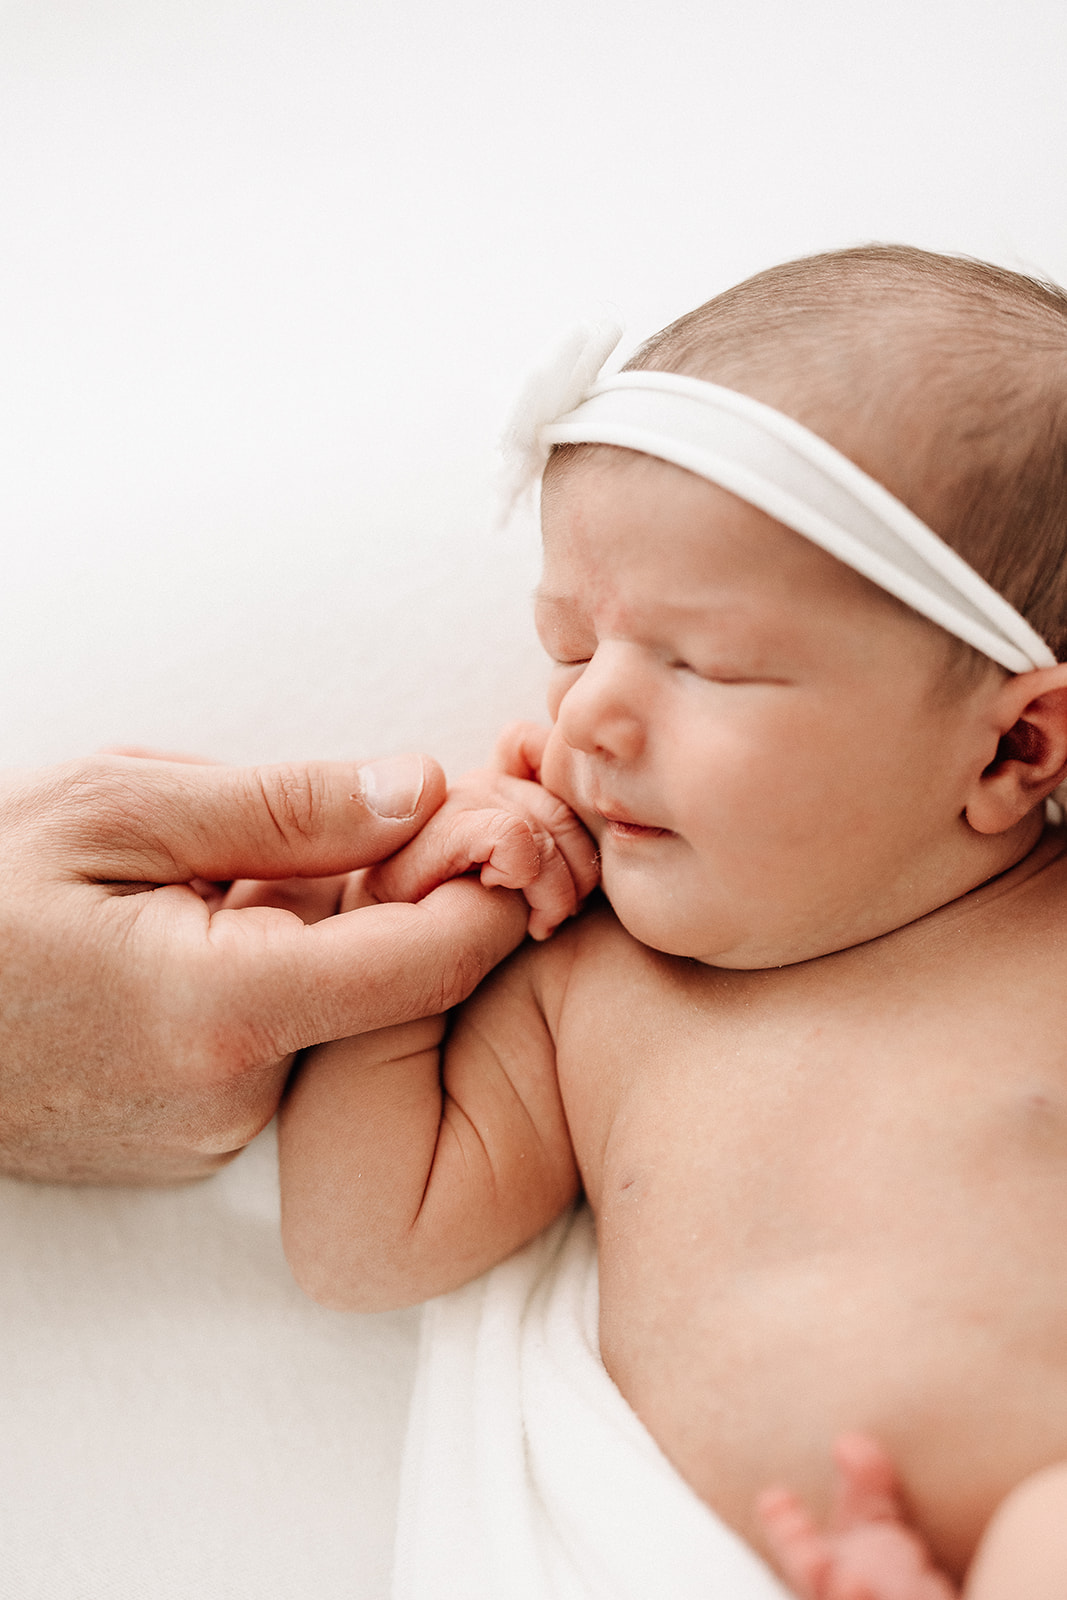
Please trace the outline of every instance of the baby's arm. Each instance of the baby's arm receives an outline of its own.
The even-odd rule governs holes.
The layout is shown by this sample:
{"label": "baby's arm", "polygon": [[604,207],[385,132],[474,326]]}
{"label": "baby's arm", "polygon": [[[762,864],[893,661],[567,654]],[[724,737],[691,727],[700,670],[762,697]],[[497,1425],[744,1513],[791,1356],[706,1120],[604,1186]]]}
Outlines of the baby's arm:
{"label": "baby's arm", "polygon": [[[544,1014],[539,976],[567,961],[563,953],[525,949],[452,1018],[437,1017],[322,1047],[306,1054],[279,1117],[284,1239],[293,1271],[309,1293],[330,1306],[370,1309],[412,1302],[449,1289],[476,1275],[534,1236],[572,1200],[580,1187],[556,1077],[554,1044]],[[543,745],[543,734],[525,728],[501,742],[496,769],[464,778],[421,833],[393,860],[351,879],[341,903],[342,910],[366,901],[420,900],[431,892],[479,896],[506,887],[522,890],[530,907],[529,931],[544,939],[594,887],[598,874],[595,846],[568,808],[540,787],[530,753]],[[436,886],[475,869],[480,878]]]}
{"label": "baby's arm", "polygon": [[781,1570],[801,1600],[956,1600],[1063,1600],[1067,1593],[1067,1463],[1050,1467],[1026,1479],[1001,1504],[986,1529],[961,1590],[935,1564],[926,1543],[908,1521],[895,1470],[886,1453],[874,1441],[859,1435],[842,1437],[835,1445],[837,1484],[833,1514],[826,1529],[819,1526],[799,1498],[786,1489],[769,1489],[759,1499],[758,1510]]}
{"label": "baby's arm", "polygon": [[[321,1047],[309,1053],[291,1086],[280,1117],[283,1238],[297,1280],[315,1298],[334,1308],[372,1310],[416,1302],[465,1282],[531,1239],[572,1201],[580,1186],[556,1078],[554,1046],[540,1003],[535,967],[554,947],[528,947],[495,973],[451,1019],[433,1018]],[[452,892],[489,893],[472,882],[450,886]]]}
{"label": "baby's arm", "polygon": [[1063,1600],[1067,1593],[1067,1462],[1040,1470],[1015,1488],[999,1506],[983,1535],[963,1588],[964,1600]]}

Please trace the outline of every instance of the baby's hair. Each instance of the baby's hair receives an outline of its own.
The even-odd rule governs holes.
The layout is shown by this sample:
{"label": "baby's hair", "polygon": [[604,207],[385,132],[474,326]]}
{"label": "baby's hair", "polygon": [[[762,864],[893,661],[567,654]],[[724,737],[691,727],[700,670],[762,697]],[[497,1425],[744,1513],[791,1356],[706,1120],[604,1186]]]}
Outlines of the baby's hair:
{"label": "baby's hair", "polygon": [[1067,293],[1054,285],[976,260],[881,244],[813,256],[765,270],[692,311],[644,343],[626,367],[674,371],[736,388],[779,409],[822,434],[919,514],[1032,624],[1060,660],[1067,659]]}

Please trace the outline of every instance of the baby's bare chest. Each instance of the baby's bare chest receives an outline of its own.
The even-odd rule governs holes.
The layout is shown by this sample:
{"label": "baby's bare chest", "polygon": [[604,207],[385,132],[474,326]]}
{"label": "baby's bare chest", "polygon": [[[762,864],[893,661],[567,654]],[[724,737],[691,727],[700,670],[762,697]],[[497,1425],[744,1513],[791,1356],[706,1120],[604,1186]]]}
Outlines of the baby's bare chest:
{"label": "baby's bare chest", "polygon": [[867,1428],[897,1453],[926,1521],[946,1552],[960,1559],[997,1497],[1034,1466],[1067,1454],[1067,974],[1055,985],[1055,962],[987,960],[974,949],[931,974],[919,950],[879,971],[877,962],[832,959],[817,972],[701,975],[639,957],[618,987],[615,1006],[561,1039],[561,1076],[600,1236],[603,1353],[624,1392],[687,1478],[749,1537],[758,1538],[747,1511],[762,1484],[785,1477],[819,1499],[827,1487],[830,1442],[836,1432]]}
{"label": "baby's bare chest", "polygon": [[[723,972],[660,957],[622,938],[573,983],[557,1045],[561,1083],[590,1194],[600,1210],[631,1189],[684,1188],[693,1205],[730,1215],[779,1212],[787,1192],[793,1212],[811,1227],[824,1209],[827,1227],[864,1227],[888,1210],[917,1211],[925,1194],[967,1193],[968,1208],[985,1192],[1003,1211],[1012,1195],[1049,1199],[1067,1179],[1067,905],[1061,947],[1039,958],[1010,944],[963,948],[949,958],[916,942],[913,948],[855,951],[771,973]],[[846,1217],[839,1201],[854,1185],[858,1191]],[[896,1204],[905,1189],[914,1197],[910,1208]]]}

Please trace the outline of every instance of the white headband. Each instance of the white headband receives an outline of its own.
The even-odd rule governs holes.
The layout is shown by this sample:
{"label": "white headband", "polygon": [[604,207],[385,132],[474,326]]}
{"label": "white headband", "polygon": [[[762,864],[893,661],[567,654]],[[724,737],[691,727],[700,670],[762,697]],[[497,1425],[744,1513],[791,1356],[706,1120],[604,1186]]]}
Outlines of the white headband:
{"label": "white headband", "polygon": [[1057,664],[1051,650],[1022,616],[908,508],[826,441],[792,419],[744,395],[692,377],[660,371],[625,371],[602,379],[596,375],[621,336],[619,328],[604,326],[577,330],[553,362],[539,370],[526,387],[503,443],[512,471],[511,503],[540,476],[553,444],[594,443],[621,446],[680,466],[723,488],[802,535],[932,621],[1014,673]]}

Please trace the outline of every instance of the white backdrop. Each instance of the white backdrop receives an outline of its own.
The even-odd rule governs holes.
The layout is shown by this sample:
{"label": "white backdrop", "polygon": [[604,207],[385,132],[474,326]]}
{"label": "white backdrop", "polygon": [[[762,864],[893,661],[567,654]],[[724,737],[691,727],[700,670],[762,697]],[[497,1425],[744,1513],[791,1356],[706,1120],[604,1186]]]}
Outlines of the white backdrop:
{"label": "white backdrop", "polygon": [[[730,0],[453,0],[0,0],[0,765],[46,762],[118,741],[181,748],[235,760],[430,749],[454,771],[483,756],[501,720],[539,711],[542,673],[526,612],[537,563],[533,529],[490,530],[494,438],[528,361],[576,318],[607,303],[624,317],[634,341],[745,274],[791,255],[878,238],[971,253],[1067,280],[1067,9],[1062,0]],[[218,1182],[178,1195],[79,1194],[0,1184],[3,1481],[0,1485],[0,1597],[68,1599],[373,1600],[384,1590],[398,1436],[411,1353],[411,1319],[338,1319],[302,1304],[277,1252],[269,1138]]]}
{"label": "white backdrop", "polygon": [[465,0],[0,0],[0,489],[4,558],[0,595],[0,764],[46,761],[117,740],[187,748],[231,759],[350,754],[417,744],[443,753],[451,767],[478,758],[502,718],[539,709],[540,669],[526,616],[534,541],[487,531],[496,432],[527,362],[574,319],[606,302],[620,311],[635,340],[749,272],[798,253],[881,237],[973,253],[1067,278],[1067,6],[1050,0],[892,0],[878,7],[795,0],[539,0],[536,6]]}

